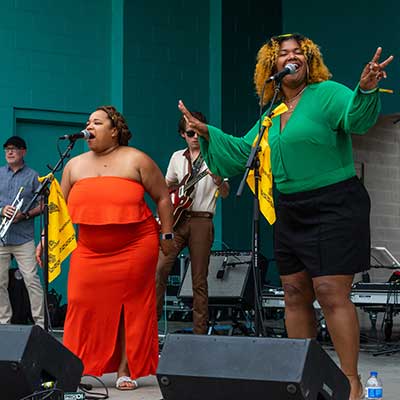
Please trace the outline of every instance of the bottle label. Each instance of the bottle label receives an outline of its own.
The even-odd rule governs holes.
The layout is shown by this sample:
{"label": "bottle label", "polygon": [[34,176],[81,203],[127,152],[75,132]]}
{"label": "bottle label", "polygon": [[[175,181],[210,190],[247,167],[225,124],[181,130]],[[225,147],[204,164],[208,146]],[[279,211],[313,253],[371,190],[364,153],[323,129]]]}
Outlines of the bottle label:
{"label": "bottle label", "polygon": [[366,390],[366,398],[369,399],[381,399],[383,396],[383,391],[382,387],[367,387]]}

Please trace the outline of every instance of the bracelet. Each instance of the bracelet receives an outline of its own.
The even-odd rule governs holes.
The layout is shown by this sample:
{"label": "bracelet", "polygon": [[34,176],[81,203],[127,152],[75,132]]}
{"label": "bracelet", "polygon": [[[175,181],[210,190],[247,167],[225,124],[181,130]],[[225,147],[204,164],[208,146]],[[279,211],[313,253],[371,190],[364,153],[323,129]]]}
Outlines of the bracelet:
{"label": "bracelet", "polygon": [[223,178],[220,184],[216,186],[218,186],[219,189],[225,182],[227,182],[230,180],[227,178]]}
{"label": "bracelet", "polygon": [[374,88],[369,90],[363,90],[360,86],[359,89],[360,93],[365,94],[370,94],[374,93],[380,89],[377,87]]}
{"label": "bracelet", "polygon": [[220,184],[218,184],[214,181],[216,180],[213,180],[215,185],[219,188],[221,186],[222,186],[225,181],[225,179],[221,179],[221,180]]}
{"label": "bracelet", "polygon": [[160,240],[173,240],[174,238],[174,233],[161,233],[160,236]]}

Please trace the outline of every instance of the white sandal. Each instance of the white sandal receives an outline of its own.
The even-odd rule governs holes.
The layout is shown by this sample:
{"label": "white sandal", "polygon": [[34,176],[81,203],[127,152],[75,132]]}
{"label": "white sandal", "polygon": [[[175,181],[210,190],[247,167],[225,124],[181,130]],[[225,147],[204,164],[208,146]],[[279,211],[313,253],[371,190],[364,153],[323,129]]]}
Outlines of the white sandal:
{"label": "white sandal", "polygon": [[[134,390],[138,388],[138,383],[137,381],[132,379],[128,376],[121,376],[116,380],[115,387],[119,390]],[[133,386],[124,386],[125,383],[127,383]]]}

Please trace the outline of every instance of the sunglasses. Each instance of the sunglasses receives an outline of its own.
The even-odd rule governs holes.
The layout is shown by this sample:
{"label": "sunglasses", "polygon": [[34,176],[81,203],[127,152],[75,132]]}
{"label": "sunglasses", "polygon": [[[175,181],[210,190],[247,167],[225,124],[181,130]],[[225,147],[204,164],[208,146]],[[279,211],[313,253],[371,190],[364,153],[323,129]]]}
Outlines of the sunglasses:
{"label": "sunglasses", "polygon": [[281,42],[292,38],[298,41],[301,41],[305,39],[305,38],[302,34],[296,33],[286,33],[288,34],[284,34],[273,36],[271,37],[269,41],[278,41],[279,43]]}
{"label": "sunglasses", "polygon": [[195,136],[196,134],[196,132],[192,130],[187,131],[185,132],[188,137],[191,138]]}

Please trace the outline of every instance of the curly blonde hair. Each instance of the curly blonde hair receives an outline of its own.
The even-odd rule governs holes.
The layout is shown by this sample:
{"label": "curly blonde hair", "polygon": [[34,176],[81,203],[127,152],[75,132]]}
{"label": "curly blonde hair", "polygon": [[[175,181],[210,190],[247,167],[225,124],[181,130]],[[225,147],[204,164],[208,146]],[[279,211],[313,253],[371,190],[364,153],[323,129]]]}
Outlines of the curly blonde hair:
{"label": "curly blonde hair", "polygon": [[[307,62],[308,69],[307,84],[315,83],[325,81],[331,78],[331,74],[324,62],[319,47],[310,39],[300,34],[286,34],[273,37],[261,47],[257,55],[257,61],[254,74],[254,80],[256,91],[260,99],[260,103],[264,105],[272,99],[275,87],[275,81],[264,88],[267,79],[276,72],[276,64],[282,42],[292,39],[298,42]],[[263,88],[264,90],[263,100],[261,99]]]}
{"label": "curly blonde hair", "polygon": [[111,120],[112,126],[116,128],[118,133],[118,139],[119,145],[128,146],[128,143],[132,136],[128,126],[124,117],[121,113],[119,113],[115,107],[110,105],[105,106],[97,107],[96,111],[101,110],[105,112],[110,120]]}

